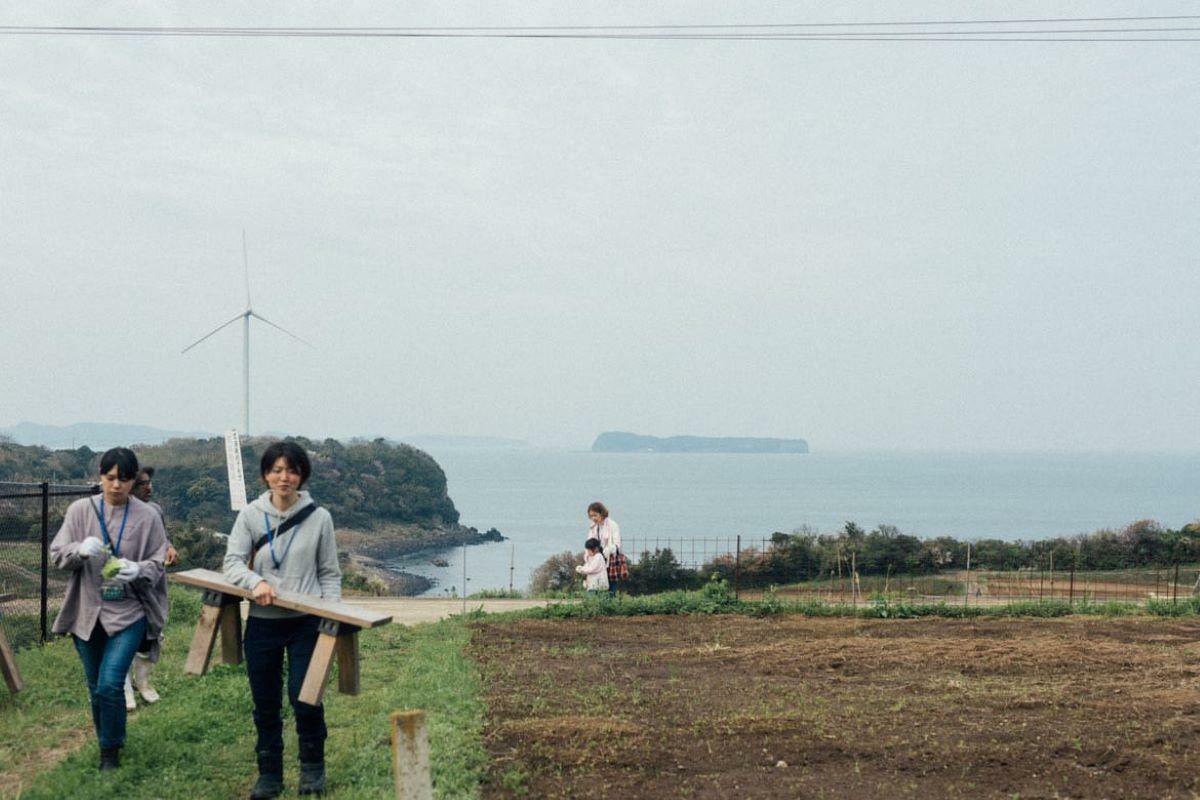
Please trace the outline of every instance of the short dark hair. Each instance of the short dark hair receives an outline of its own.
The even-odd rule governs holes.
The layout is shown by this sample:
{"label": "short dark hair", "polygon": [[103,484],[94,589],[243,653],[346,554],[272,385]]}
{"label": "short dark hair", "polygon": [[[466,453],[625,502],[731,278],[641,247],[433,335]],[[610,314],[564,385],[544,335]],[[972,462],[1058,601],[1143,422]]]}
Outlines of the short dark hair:
{"label": "short dark hair", "polygon": [[601,544],[598,538],[593,537],[586,540],[585,545],[585,549],[592,550],[601,550]]}
{"label": "short dark hair", "polygon": [[260,464],[260,475],[265,481],[265,477],[279,459],[283,458],[288,467],[298,471],[302,477],[299,485],[303,486],[310,478],[312,469],[310,460],[306,451],[296,443],[284,441],[274,443],[267,447],[262,456]]}
{"label": "short dark hair", "polygon": [[600,515],[602,519],[607,519],[609,515],[609,511],[605,505],[599,501],[595,501],[590,504],[587,509],[588,513],[596,512]]}
{"label": "short dark hair", "polygon": [[135,480],[140,469],[136,455],[128,448],[118,447],[107,450],[101,457],[99,467],[99,474],[104,475],[116,467],[118,471],[119,480]]}
{"label": "short dark hair", "polygon": [[155,467],[142,467],[139,473],[139,478],[141,474],[145,474],[147,478],[152,479],[155,473]]}

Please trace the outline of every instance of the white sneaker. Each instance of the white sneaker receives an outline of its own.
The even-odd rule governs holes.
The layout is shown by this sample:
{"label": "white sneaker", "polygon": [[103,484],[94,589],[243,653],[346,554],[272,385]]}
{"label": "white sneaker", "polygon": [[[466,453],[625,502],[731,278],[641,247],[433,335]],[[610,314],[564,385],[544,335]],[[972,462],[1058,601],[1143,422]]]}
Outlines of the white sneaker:
{"label": "white sneaker", "polygon": [[149,704],[159,702],[160,696],[150,683],[150,675],[155,665],[150,659],[139,654],[134,660],[132,672],[133,676],[133,682],[144,701]]}
{"label": "white sneaker", "polygon": [[125,681],[124,687],[125,703],[127,711],[132,711],[136,710],[136,700],[129,676],[127,674]]}

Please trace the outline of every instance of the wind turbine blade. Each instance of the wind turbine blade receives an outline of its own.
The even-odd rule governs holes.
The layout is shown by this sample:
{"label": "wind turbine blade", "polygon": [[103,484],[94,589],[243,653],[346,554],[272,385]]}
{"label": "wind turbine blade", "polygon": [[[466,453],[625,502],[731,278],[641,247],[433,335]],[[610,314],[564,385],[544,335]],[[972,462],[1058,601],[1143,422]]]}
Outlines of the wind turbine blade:
{"label": "wind turbine blade", "polygon": [[256,312],[250,311],[250,315],[264,323],[267,324],[288,335],[300,342],[310,347],[315,349],[314,345],[295,334],[268,320],[260,315]]}
{"label": "wind turbine blade", "polygon": [[230,320],[222,324],[204,336],[197,340],[181,351],[181,353],[185,353],[199,344],[212,336],[224,328],[236,322],[245,316],[245,312],[242,312]]}
{"label": "wind turbine blade", "polygon": [[243,250],[244,272],[246,296],[247,301],[246,308],[249,309],[252,307],[250,289],[248,267],[248,260],[246,238],[246,232],[243,228]]}

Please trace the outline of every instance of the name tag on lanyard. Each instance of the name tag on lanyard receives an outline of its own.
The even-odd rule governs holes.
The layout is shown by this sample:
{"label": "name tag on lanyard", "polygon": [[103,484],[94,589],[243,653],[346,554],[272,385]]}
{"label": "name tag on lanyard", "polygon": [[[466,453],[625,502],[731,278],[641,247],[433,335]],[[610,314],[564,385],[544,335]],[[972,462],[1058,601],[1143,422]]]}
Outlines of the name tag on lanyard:
{"label": "name tag on lanyard", "polygon": [[[119,558],[128,517],[129,505],[128,501],[126,502],[119,532],[115,542],[110,536],[104,512],[105,502],[102,496],[98,509],[93,506],[97,513],[104,543],[109,546],[114,556]],[[101,600],[107,602],[114,602],[126,600],[128,596],[128,588],[127,584],[105,579],[101,585]]]}

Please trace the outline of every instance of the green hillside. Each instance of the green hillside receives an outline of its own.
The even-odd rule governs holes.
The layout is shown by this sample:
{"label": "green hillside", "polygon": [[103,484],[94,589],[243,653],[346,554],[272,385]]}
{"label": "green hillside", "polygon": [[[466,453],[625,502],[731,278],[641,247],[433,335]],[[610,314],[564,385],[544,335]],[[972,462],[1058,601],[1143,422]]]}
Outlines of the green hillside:
{"label": "green hillside", "polygon": [[[308,488],[322,505],[329,509],[340,527],[372,528],[388,524],[454,526],[460,517],[447,493],[446,476],[438,464],[425,452],[407,445],[389,443],[382,439],[346,445],[330,438],[320,442],[298,437],[291,437],[311,454],[314,472]],[[230,511],[223,438],[203,439],[173,439],[163,444],[135,448],[141,464],[155,467],[155,497],[171,519],[217,530],[229,530],[236,515]],[[95,479],[99,454],[85,447],[74,450],[59,450],[5,443],[0,444],[0,481],[82,481]],[[243,449],[248,494],[253,497],[264,488],[257,475],[260,454],[272,440],[263,438],[245,441]]]}

